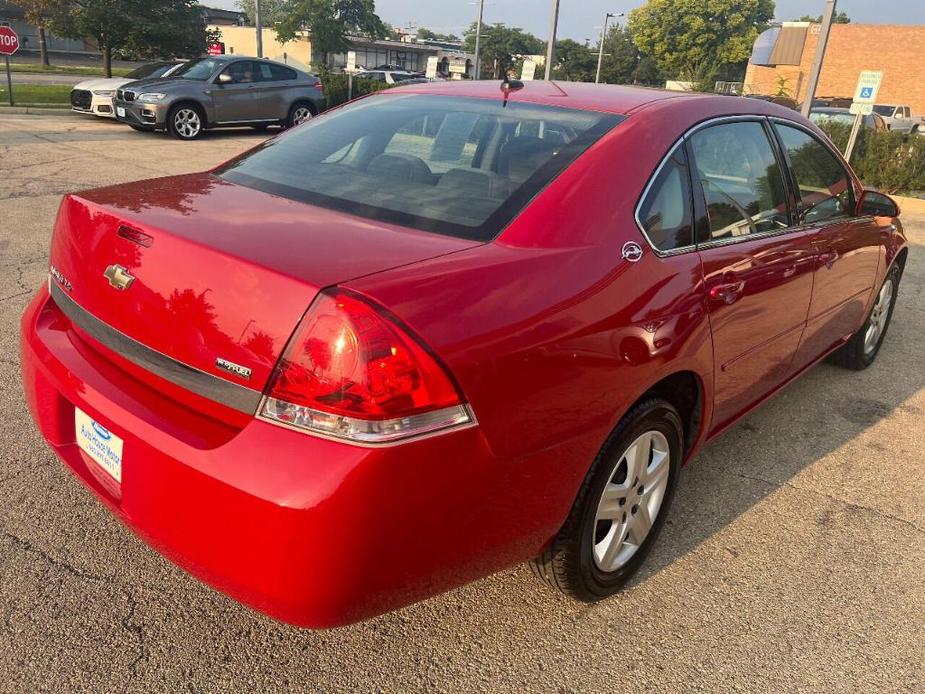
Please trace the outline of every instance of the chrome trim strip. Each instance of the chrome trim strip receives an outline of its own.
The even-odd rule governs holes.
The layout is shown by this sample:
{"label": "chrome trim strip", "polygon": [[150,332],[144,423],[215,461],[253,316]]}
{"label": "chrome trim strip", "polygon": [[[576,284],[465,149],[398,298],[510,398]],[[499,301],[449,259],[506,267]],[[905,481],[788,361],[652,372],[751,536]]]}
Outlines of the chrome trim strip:
{"label": "chrome trim strip", "polygon": [[134,364],[166,380],[201,396],[247,414],[255,414],[262,397],[262,392],[226,380],[179,361],[143,344],[103,322],[78,304],[61,289],[49,275],[49,284],[52,298],[61,311],[76,325],[99,342]]}
{"label": "chrome trim strip", "polygon": [[[634,208],[634,220],[640,232],[655,255],[662,258],[714,247],[746,242],[757,239],[809,230],[837,223],[844,223],[847,218],[841,218],[814,225],[802,225],[745,235],[728,239],[721,239],[698,244],[694,243],[667,251],[657,249],[647,234],[639,215],[642,205],[662,170],[678,148],[695,133],[702,129],[727,122],[775,122],[795,127],[811,135],[822,143],[844,165],[844,160],[842,156],[827,139],[821,139],[815,131],[803,124],[778,116],[770,116],[754,114],[750,115],[719,116],[696,124],[687,130],[678,140],[674,142],[649,179]],[[859,223],[866,218],[848,217],[849,223]]]}

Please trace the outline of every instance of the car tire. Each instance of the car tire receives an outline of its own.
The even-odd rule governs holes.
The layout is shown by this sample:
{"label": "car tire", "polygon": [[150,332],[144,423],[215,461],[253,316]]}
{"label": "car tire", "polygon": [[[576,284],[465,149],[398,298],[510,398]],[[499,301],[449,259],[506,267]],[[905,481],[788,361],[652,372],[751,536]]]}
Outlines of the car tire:
{"label": "car tire", "polygon": [[841,367],[856,370],[864,370],[874,362],[886,335],[891,319],[902,273],[899,265],[894,264],[881,285],[869,314],[862,327],[841,347],[828,358],[830,362]]}
{"label": "car tire", "polygon": [[286,122],[286,127],[291,128],[309,120],[316,115],[316,109],[310,102],[304,101],[294,103],[290,110]]}
{"label": "car tire", "polygon": [[193,140],[199,137],[205,128],[205,116],[203,111],[198,105],[189,103],[181,103],[172,107],[168,113],[167,120],[168,131],[175,137],[182,140]]}
{"label": "car tire", "polygon": [[534,573],[549,585],[578,600],[592,602],[606,598],[619,591],[640,568],[662,528],[674,494],[683,454],[683,427],[677,411],[668,401],[652,398],[635,405],[625,416],[611,434],[586,475],[566,522],[546,549],[530,563]]}

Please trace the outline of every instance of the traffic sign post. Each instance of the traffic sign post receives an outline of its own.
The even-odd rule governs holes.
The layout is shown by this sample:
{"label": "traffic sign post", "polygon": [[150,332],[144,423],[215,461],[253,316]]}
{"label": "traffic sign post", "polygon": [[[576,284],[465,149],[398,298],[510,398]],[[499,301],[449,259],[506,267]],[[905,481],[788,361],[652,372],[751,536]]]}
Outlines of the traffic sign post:
{"label": "traffic sign post", "polygon": [[856,116],[845,152],[845,159],[849,162],[858,138],[864,117],[872,113],[884,74],[878,71],[863,71],[860,76],[849,112]]}
{"label": "traffic sign post", "polygon": [[11,65],[9,56],[17,52],[20,45],[19,38],[15,31],[9,25],[0,26],[0,54],[4,55],[6,68],[9,106],[13,106],[14,102],[12,90]]}

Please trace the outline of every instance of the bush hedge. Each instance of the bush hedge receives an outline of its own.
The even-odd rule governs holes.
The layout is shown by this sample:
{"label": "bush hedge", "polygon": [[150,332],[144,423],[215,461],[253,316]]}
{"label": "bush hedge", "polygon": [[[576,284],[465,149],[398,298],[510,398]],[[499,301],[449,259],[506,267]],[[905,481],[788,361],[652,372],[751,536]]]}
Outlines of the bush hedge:
{"label": "bush hedge", "polygon": [[[925,135],[908,135],[894,131],[873,131],[862,128],[851,159],[851,165],[865,184],[891,194],[917,194],[925,191]],[[840,123],[827,122],[820,125],[839,150],[844,152],[850,135],[850,126]]]}
{"label": "bush hedge", "polygon": [[[348,74],[327,72],[319,75],[324,87],[327,108],[338,106],[348,101]],[[352,88],[352,99],[394,86],[386,83],[366,79],[354,78]]]}

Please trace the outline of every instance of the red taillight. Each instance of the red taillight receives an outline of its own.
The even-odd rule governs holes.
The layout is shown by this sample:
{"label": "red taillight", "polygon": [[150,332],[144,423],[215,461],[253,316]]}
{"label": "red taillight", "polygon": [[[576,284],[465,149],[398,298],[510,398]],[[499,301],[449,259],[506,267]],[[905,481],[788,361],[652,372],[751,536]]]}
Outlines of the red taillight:
{"label": "red taillight", "polygon": [[323,83],[320,81],[318,81],[312,86],[319,91],[323,91]]}
{"label": "red taillight", "polygon": [[371,305],[344,291],[319,295],[303,319],[271,379],[262,414],[271,420],[347,439],[368,442],[389,441],[471,421],[470,414],[445,371],[427,351],[398,326],[384,317]]}

